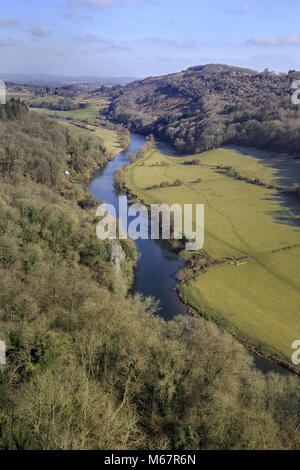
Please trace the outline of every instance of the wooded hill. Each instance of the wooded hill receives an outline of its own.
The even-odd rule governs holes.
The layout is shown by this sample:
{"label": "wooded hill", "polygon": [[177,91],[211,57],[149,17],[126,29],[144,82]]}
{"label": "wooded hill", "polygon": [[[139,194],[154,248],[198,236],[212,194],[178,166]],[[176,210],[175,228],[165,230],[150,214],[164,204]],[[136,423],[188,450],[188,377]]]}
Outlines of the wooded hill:
{"label": "wooded hill", "polygon": [[298,106],[292,104],[292,82],[300,77],[300,72],[291,71],[287,74],[277,74],[267,71],[261,73],[248,69],[214,64],[188,68],[183,72],[157,77],[149,77],[144,80],[134,82],[121,89],[117,98],[113,100],[110,109],[110,114],[114,119],[127,124],[129,128],[147,134],[151,133],[174,145],[178,151],[184,153],[201,152],[227,144],[237,144],[290,153],[300,156],[300,123]]}
{"label": "wooded hill", "polygon": [[[130,241],[119,241],[126,256],[117,272],[112,257],[112,241],[102,241],[97,238],[95,229],[98,222],[90,201],[82,183],[86,171],[96,162],[103,162],[108,156],[94,144],[76,137],[54,121],[25,111],[25,115],[17,119],[0,119],[0,339],[6,343],[8,364],[0,366],[0,450],[11,449],[251,449],[300,449],[299,420],[299,378],[295,376],[263,375],[253,368],[253,360],[236,340],[212,323],[200,318],[178,317],[168,323],[154,314],[158,309],[155,301],[127,294],[132,281],[132,267],[135,251]],[[70,173],[68,177],[63,173],[67,167]]]}

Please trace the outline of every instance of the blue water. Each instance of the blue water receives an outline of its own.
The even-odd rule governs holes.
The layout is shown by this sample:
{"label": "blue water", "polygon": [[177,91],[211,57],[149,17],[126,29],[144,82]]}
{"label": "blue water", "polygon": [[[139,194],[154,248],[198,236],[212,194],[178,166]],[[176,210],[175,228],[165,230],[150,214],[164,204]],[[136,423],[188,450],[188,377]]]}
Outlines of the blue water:
{"label": "blue water", "polygon": [[[136,243],[140,256],[138,260],[133,291],[141,293],[145,296],[152,296],[160,300],[160,309],[158,313],[167,320],[172,319],[175,315],[187,313],[186,308],[179,298],[177,293],[174,289],[176,285],[175,275],[183,265],[183,261],[175,254],[164,248],[157,242],[151,239],[146,240],[137,240]],[[90,184],[91,192],[100,200],[113,205],[115,207],[117,216],[119,203],[118,197],[121,193],[115,188],[114,181],[114,173],[118,167],[122,167],[129,162],[129,153],[135,153],[145,142],[145,138],[137,134],[131,133],[131,143],[128,149],[120,153],[97,174],[94,177]]]}

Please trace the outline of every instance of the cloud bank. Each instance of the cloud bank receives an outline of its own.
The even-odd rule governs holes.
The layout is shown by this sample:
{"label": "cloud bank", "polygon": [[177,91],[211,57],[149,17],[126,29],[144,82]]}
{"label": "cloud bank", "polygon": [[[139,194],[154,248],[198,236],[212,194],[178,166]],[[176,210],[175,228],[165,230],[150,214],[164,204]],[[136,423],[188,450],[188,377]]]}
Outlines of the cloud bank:
{"label": "cloud bank", "polygon": [[2,26],[6,26],[15,25],[19,23],[18,21],[14,19],[10,19],[10,20],[0,16],[0,27]]}
{"label": "cloud bank", "polygon": [[298,34],[289,34],[291,35],[282,36],[282,37],[274,35],[270,36],[257,36],[250,39],[248,41],[250,44],[264,46],[284,46],[299,45],[300,43],[300,35]]}
{"label": "cloud bank", "polygon": [[232,9],[225,9],[226,13],[233,14],[247,14],[251,7],[252,6],[248,3],[244,3],[242,4],[236,8]]}
{"label": "cloud bank", "polygon": [[12,38],[1,38],[0,41],[0,47],[3,48],[7,48],[19,46],[21,43],[18,41]]}
{"label": "cloud bank", "polygon": [[30,33],[34,36],[39,37],[44,37],[49,35],[50,33],[50,32],[46,27],[42,26],[35,26],[30,29]]}
{"label": "cloud bank", "polygon": [[140,3],[143,1],[149,1],[151,2],[153,0],[67,0],[67,2],[68,6],[72,8],[76,7],[80,7],[93,9],[97,9],[117,4],[121,4],[130,5]]}

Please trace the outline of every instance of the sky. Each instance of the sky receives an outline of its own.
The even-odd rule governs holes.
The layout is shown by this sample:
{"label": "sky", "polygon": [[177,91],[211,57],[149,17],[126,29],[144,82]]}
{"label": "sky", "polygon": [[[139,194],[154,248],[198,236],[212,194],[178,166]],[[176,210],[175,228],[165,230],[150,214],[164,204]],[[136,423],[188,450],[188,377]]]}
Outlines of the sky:
{"label": "sky", "polygon": [[291,69],[300,69],[300,0],[294,0],[104,0],[0,0],[0,73],[55,74],[83,76],[114,77],[134,77],[139,78],[176,72],[192,66],[210,63],[223,63],[262,70],[268,68],[277,72],[285,72]]}

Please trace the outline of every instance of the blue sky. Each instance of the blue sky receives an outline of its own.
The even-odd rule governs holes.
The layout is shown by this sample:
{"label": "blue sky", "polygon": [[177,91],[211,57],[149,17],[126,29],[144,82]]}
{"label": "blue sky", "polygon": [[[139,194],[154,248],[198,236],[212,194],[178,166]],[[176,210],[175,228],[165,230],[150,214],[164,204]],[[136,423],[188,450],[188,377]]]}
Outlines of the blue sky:
{"label": "blue sky", "polygon": [[6,2],[1,2],[0,17],[0,73],[51,73],[68,75],[121,76],[140,77],[170,73],[185,69],[190,66],[208,63],[225,63],[263,70],[267,66],[270,70],[283,71],[300,68],[300,24],[300,0],[292,0],[150,0],[11,0]]}

